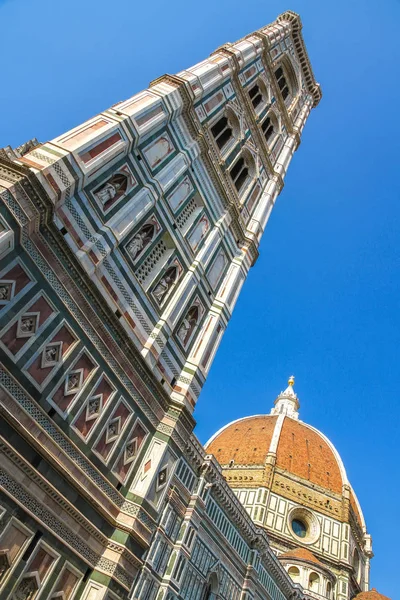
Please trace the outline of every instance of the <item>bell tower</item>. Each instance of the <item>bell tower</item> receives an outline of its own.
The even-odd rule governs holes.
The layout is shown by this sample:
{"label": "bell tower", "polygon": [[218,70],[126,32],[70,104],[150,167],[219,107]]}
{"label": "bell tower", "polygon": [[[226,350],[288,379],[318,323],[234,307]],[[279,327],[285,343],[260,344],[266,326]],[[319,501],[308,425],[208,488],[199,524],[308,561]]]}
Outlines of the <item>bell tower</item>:
{"label": "bell tower", "polygon": [[[258,256],[258,248],[310,114],[321,98],[303,41],[301,18],[288,10],[274,22],[232,43],[225,43],[199,64],[153,81],[147,89],[117,103],[73,129],[41,144],[35,138],[20,147],[0,150],[0,326],[1,367],[0,422],[1,477],[0,514],[6,530],[0,536],[0,594],[6,598],[54,598],[104,600],[133,597],[139,600],[186,600],[208,596],[229,600],[264,598],[303,598],[271,553],[266,535],[260,534],[227,485],[214,458],[207,455],[192,432],[195,424],[192,413],[243,285]],[[298,404],[291,379],[273,409],[297,415]]]}

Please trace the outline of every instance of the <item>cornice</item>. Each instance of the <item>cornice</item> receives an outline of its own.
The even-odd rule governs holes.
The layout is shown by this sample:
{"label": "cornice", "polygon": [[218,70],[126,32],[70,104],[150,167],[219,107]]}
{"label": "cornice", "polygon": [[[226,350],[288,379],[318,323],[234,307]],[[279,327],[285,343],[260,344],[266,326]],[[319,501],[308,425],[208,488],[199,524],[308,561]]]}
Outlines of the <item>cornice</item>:
{"label": "cornice", "polygon": [[319,83],[316,82],[302,34],[302,24],[300,16],[296,13],[289,10],[278,16],[276,20],[278,22],[290,22],[296,53],[303,71],[308,92],[313,96],[313,107],[316,107],[322,98],[322,91]]}
{"label": "cornice", "polygon": [[[279,107],[279,111],[282,117],[289,135],[293,135],[294,132],[293,127],[293,123],[287,107],[285,103],[278,85],[277,84],[271,59],[269,55],[269,50],[270,46],[268,37],[263,31],[257,31],[252,34],[260,39],[263,45],[263,52],[261,56],[261,59],[264,65],[264,68],[268,74],[271,85],[273,89],[276,101]],[[274,174],[280,177],[280,174],[274,171]]]}
{"label": "cornice", "polygon": [[[137,504],[127,499],[117,490],[53,421],[41,407],[23,391],[16,381],[4,369],[0,371],[0,413],[2,417],[13,428],[46,460],[83,496],[87,498],[88,502],[113,526],[127,528],[143,547],[148,545],[155,527],[154,521],[150,514]],[[131,521],[131,526],[124,524],[120,525],[118,518],[119,513],[125,513]]]}
{"label": "cornice", "polygon": [[[335,577],[345,572],[348,576],[352,572],[353,568],[349,563],[340,558],[336,558],[331,555],[328,557],[320,552],[318,548],[309,547],[308,549],[315,555],[325,568],[329,570]],[[283,537],[280,533],[275,530],[266,529],[271,547],[284,553],[300,546],[293,541],[291,541],[287,538]],[[303,559],[288,558],[284,561],[291,562],[296,560],[303,561]],[[277,560],[281,560],[278,557]],[[310,563],[314,565],[316,563]]]}
{"label": "cornice", "polygon": [[[295,564],[305,564],[310,567],[316,570],[321,572],[330,579],[333,584],[334,584],[336,580],[336,576],[332,573],[331,568],[327,565],[322,563],[321,557],[318,557],[319,564],[315,562],[304,558],[296,557],[295,556],[291,557],[278,556],[278,560],[282,563]],[[314,550],[312,553],[314,554]]]}
{"label": "cornice", "polygon": [[[133,567],[136,571],[142,566],[142,562],[125,546],[107,538],[102,532],[93,525],[35,469],[2,438],[0,438],[0,451],[3,455],[2,466],[0,477],[4,491],[12,497],[14,501],[28,511],[52,533],[57,537],[85,562],[90,564],[94,568],[113,578],[120,584],[129,589],[133,582],[133,575],[125,566],[121,566],[121,559]],[[23,473],[26,478],[40,488],[45,497],[38,499],[33,497],[28,489],[19,481],[20,477],[14,478],[14,473]],[[105,559],[103,555],[108,550],[117,553],[120,557],[117,562],[110,559]],[[102,544],[104,551],[100,553],[92,548],[90,544],[91,539],[96,540],[96,544]],[[76,522],[76,526],[71,529],[70,524],[71,518]],[[54,513],[54,504],[59,506],[58,512]],[[79,534],[83,530],[87,533],[87,537]],[[69,516],[62,518],[63,512]],[[124,528],[118,525],[119,530]]]}

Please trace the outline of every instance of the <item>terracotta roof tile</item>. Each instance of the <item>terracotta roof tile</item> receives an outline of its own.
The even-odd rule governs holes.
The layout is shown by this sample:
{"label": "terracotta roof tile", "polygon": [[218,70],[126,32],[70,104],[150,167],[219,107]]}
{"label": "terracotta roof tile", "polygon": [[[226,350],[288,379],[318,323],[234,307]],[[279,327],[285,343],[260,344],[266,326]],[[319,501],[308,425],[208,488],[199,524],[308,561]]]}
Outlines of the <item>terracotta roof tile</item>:
{"label": "terracotta roof tile", "polygon": [[289,418],[285,418],[277,450],[277,466],[324,488],[340,494],[342,490],[342,478],[337,460],[331,448],[319,434],[299,421]]}
{"label": "terracotta roof tile", "polygon": [[[323,437],[303,423],[291,418],[285,417],[277,450],[277,466],[287,471],[322,487],[340,494],[342,490],[342,479],[340,469],[334,453]],[[221,465],[226,465],[233,459],[236,465],[264,465],[278,417],[266,415],[246,418],[233,423],[225,428],[207,447],[207,452],[212,453]]]}
{"label": "terracotta roof tile", "polygon": [[296,548],[280,555],[278,558],[291,558],[300,560],[304,560],[323,566],[321,562],[306,548]]}
{"label": "terracotta roof tile", "polygon": [[233,459],[237,465],[264,465],[271,441],[277,417],[273,416],[255,416],[257,417],[246,418],[233,423],[224,429],[209,445],[206,449],[208,453],[212,453],[221,465],[226,465]]}
{"label": "terracotta roof tile", "polygon": [[378,591],[374,588],[371,590],[366,592],[362,592],[356,596],[354,600],[389,600],[391,599],[377,592]]}

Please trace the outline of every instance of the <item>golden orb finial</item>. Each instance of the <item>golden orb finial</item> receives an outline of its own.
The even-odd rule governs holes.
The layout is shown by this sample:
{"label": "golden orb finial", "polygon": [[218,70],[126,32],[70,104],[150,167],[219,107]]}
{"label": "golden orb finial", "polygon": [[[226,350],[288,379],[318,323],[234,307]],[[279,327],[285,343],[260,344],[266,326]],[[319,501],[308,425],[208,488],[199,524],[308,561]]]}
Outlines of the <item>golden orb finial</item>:
{"label": "golden orb finial", "polygon": [[288,384],[291,386],[293,386],[295,381],[295,379],[293,375],[291,375],[288,380]]}

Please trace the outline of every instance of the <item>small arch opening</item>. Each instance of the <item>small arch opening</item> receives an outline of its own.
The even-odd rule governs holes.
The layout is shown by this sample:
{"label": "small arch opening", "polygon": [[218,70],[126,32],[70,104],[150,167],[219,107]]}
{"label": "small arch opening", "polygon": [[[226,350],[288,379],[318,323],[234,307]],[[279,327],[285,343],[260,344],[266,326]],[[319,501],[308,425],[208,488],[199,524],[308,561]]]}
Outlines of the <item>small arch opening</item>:
{"label": "small arch opening", "polygon": [[212,573],[209,578],[205,585],[202,600],[216,600],[218,592],[219,586],[218,578],[216,574],[217,573]]}
{"label": "small arch opening", "polygon": [[294,583],[296,583],[300,582],[300,571],[298,567],[293,566],[288,569],[288,573]]}
{"label": "small arch opening", "polygon": [[316,573],[314,572],[310,574],[308,588],[310,591],[319,592],[320,578],[320,576]]}

